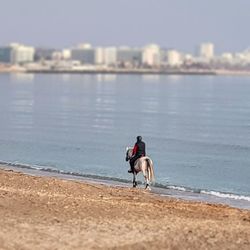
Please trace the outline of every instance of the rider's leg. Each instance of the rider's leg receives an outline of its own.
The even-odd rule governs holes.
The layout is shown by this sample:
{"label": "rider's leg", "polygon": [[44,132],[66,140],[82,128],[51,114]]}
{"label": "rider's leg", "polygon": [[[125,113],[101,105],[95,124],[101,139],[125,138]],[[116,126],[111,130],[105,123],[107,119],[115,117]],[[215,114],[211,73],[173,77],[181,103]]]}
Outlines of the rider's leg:
{"label": "rider's leg", "polygon": [[129,173],[133,173],[134,171],[134,165],[137,159],[141,157],[138,156],[135,156],[131,158],[130,161],[130,168],[131,166],[130,170],[128,170]]}
{"label": "rider's leg", "polygon": [[128,170],[129,173],[133,173],[134,171],[134,162],[135,162],[133,158],[131,158],[129,162],[130,164],[130,170]]}

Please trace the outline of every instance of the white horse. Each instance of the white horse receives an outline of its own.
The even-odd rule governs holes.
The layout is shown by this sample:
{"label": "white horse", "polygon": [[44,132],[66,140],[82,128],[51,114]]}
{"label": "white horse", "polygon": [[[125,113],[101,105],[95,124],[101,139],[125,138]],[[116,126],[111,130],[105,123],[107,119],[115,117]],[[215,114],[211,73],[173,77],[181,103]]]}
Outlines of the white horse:
{"label": "white horse", "polygon": [[[142,172],[145,179],[145,189],[149,189],[150,191],[150,186],[149,188],[150,183],[154,182],[155,177],[154,174],[154,169],[152,160],[147,156],[143,157],[142,157],[137,160],[134,165],[133,180],[133,187],[135,187],[137,186],[136,175],[140,172]],[[127,147],[126,150],[126,161],[128,161],[132,158],[133,148],[129,147]]]}

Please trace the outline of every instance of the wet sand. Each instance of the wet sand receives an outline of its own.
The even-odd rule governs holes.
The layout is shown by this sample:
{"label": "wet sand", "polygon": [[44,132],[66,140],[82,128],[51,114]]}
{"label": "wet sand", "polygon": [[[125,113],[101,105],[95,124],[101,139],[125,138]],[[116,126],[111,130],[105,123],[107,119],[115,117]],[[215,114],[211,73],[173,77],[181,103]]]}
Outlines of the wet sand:
{"label": "wet sand", "polygon": [[190,202],[167,198],[163,198],[140,189],[135,189],[123,187],[111,187],[99,184],[93,184],[48,177],[31,176],[11,171],[0,170],[0,249],[239,249],[250,249],[250,211],[237,209],[222,205],[209,204],[198,202]]}

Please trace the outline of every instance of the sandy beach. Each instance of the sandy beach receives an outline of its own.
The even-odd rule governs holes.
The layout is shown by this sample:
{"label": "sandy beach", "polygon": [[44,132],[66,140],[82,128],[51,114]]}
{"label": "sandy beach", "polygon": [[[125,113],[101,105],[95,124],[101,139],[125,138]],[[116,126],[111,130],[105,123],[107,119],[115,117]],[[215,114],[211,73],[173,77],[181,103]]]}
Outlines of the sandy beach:
{"label": "sandy beach", "polygon": [[111,187],[99,184],[85,183],[48,177],[31,176],[12,171],[0,170],[0,249],[250,249],[250,211],[231,208],[227,206],[183,201],[157,196],[143,190],[121,187]]}

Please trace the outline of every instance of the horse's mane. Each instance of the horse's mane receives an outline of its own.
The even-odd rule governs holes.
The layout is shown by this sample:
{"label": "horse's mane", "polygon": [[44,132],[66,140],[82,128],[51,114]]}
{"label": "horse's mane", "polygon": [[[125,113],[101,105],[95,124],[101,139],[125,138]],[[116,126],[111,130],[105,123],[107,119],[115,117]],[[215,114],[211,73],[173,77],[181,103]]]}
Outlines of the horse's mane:
{"label": "horse's mane", "polygon": [[133,147],[127,146],[126,149],[126,151],[131,150],[133,150]]}

